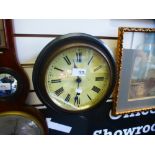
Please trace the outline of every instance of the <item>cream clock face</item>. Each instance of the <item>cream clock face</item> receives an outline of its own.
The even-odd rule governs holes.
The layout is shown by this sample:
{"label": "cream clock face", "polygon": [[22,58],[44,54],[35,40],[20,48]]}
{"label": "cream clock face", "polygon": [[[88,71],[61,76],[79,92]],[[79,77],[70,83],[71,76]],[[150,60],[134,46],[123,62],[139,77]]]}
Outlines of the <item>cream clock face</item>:
{"label": "cream clock face", "polygon": [[111,78],[110,67],[106,58],[102,55],[100,51],[91,47],[87,46],[79,46],[75,45],[61,50],[55,57],[51,59],[50,63],[48,65],[45,76],[45,82],[46,90],[49,96],[54,103],[58,106],[64,109],[73,111],[84,110],[92,107],[96,105],[105,95],[109,86]]}
{"label": "cream clock face", "polygon": [[72,33],[70,34],[64,35],[55,39],[45,46],[39,55],[35,63],[33,70],[33,82],[35,91],[41,101],[48,107],[58,112],[65,112],[74,113],[79,112],[84,113],[89,111],[90,109],[94,109],[106,101],[106,100],[111,94],[113,90],[115,83],[115,78],[116,72],[115,67],[115,63],[112,55],[108,48],[99,40],[91,35],[80,33]]}

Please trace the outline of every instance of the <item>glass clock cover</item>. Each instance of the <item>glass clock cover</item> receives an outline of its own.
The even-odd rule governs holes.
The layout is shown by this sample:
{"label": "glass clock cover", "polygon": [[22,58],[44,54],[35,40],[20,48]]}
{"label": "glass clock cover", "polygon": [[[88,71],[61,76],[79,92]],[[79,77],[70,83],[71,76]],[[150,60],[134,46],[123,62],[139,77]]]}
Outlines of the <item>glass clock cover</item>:
{"label": "glass clock cover", "polygon": [[53,102],[62,108],[69,110],[81,110],[89,108],[95,105],[103,98],[110,83],[111,76],[110,73],[110,67],[107,62],[105,58],[99,52],[92,48],[85,46],[75,46],[62,50],[61,53],[56,56],[49,64],[46,71],[45,76],[45,82],[46,90],[49,96]]}
{"label": "glass clock cover", "polygon": [[38,135],[43,134],[43,131],[42,130],[36,122],[28,118],[22,116],[14,115],[7,115],[5,116],[1,116],[0,119],[0,135]]}
{"label": "glass clock cover", "polygon": [[6,97],[11,95],[15,93],[16,93],[17,87],[18,82],[17,81],[14,76],[11,75],[7,73],[1,73],[0,76],[0,97]]}

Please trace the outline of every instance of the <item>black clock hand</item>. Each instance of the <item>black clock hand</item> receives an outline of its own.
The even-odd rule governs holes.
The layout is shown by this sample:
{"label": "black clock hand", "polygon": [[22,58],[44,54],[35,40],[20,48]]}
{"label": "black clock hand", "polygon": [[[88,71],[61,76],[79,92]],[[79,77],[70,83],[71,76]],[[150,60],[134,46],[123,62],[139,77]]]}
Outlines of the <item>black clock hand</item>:
{"label": "black clock hand", "polygon": [[77,93],[74,99],[74,104],[77,103],[78,103],[78,98]]}
{"label": "black clock hand", "polygon": [[76,82],[78,83],[78,87],[79,89],[79,85],[81,82],[82,81],[80,77],[78,76],[76,80]]}
{"label": "black clock hand", "polygon": [[[79,107],[80,103],[80,99],[79,97],[80,93],[78,92],[77,92],[75,97],[74,100],[74,104],[75,106],[75,102]],[[77,84],[77,89],[79,89],[79,85],[81,82],[82,81],[80,77],[78,75],[76,80]],[[75,63],[73,59],[74,64],[74,68],[78,68],[77,67]]]}
{"label": "black clock hand", "polygon": [[76,65],[74,60],[73,59],[74,67],[74,68],[78,68],[77,65]]}
{"label": "black clock hand", "polygon": [[74,99],[74,104],[75,106],[75,102],[79,107],[80,103],[80,98],[78,97],[80,94],[81,93],[76,93],[76,95]]}

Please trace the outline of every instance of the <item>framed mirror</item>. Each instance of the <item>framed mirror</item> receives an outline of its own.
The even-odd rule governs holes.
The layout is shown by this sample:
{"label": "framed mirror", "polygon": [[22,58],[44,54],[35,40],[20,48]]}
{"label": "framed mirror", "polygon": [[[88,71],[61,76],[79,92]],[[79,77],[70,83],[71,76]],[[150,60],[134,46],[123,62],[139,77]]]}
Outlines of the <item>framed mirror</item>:
{"label": "framed mirror", "polygon": [[114,100],[113,113],[116,114],[121,114],[135,112],[144,110],[155,109],[155,29],[145,28],[125,28],[121,27],[120,29],[119,27],[118,49],[116,54],[116,58],[118,69],[117,67],[118,73],[118,79],[114,93]]}

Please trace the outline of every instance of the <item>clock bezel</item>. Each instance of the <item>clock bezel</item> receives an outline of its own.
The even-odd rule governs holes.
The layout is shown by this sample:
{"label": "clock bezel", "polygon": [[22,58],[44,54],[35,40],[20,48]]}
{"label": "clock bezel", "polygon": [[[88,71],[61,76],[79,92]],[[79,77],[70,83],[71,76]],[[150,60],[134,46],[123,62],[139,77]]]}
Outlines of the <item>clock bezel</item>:
{"label": "clock bezel", "polygon": [[22,93],[23,87],[22,81],[23,82],[21,75],[20,77],[20,74],[19,74],[10,68],[4,67],[0,67],[0,74],[8,74],[14,77],[17,81],[17,89],[13,94],[6,96],[3,97],[2,95],[0,98],[0,102],[1,102],[16,101],[18,97]]}
{"label": "clock bezel", "polygon": [[[86,112],[99,106],[102,102],[106,101],[111,94],[113,90],[115,84],[116,70],[115,62],[112,55],[109,50],[101,41],[90,35],[85,34],[81,33],[71,33],[73,34],[68,34],[55,39],[45,46],[39,55],[35,63],[33,71],[33,76],[32,81],[33,79],[34,88],[40,100],[48,107],[60,112],[60,111],[72,113],[77,113]],[[101,100],[101,101],[96,104],[88,109],[80,110],[68,110],[60,107],[52,101],[47,93],[45,86],[45,80],[44,82],[45,77],[46,67],[48,63],[50,56],[51,54],[52,56],[51,57],[55,57],[58,53],[59,55],[58,51],[61,52],[61,50],[60,49],[69,45],[72,45],[70,44],[75,44],[82,45],[84,44],[92,48],[97,49],[99,49],[96,51],[100,51],[100,54],[102,54],[106,60],[109,66],[111,77],[110,84],[106,94],[105,95]]]}

